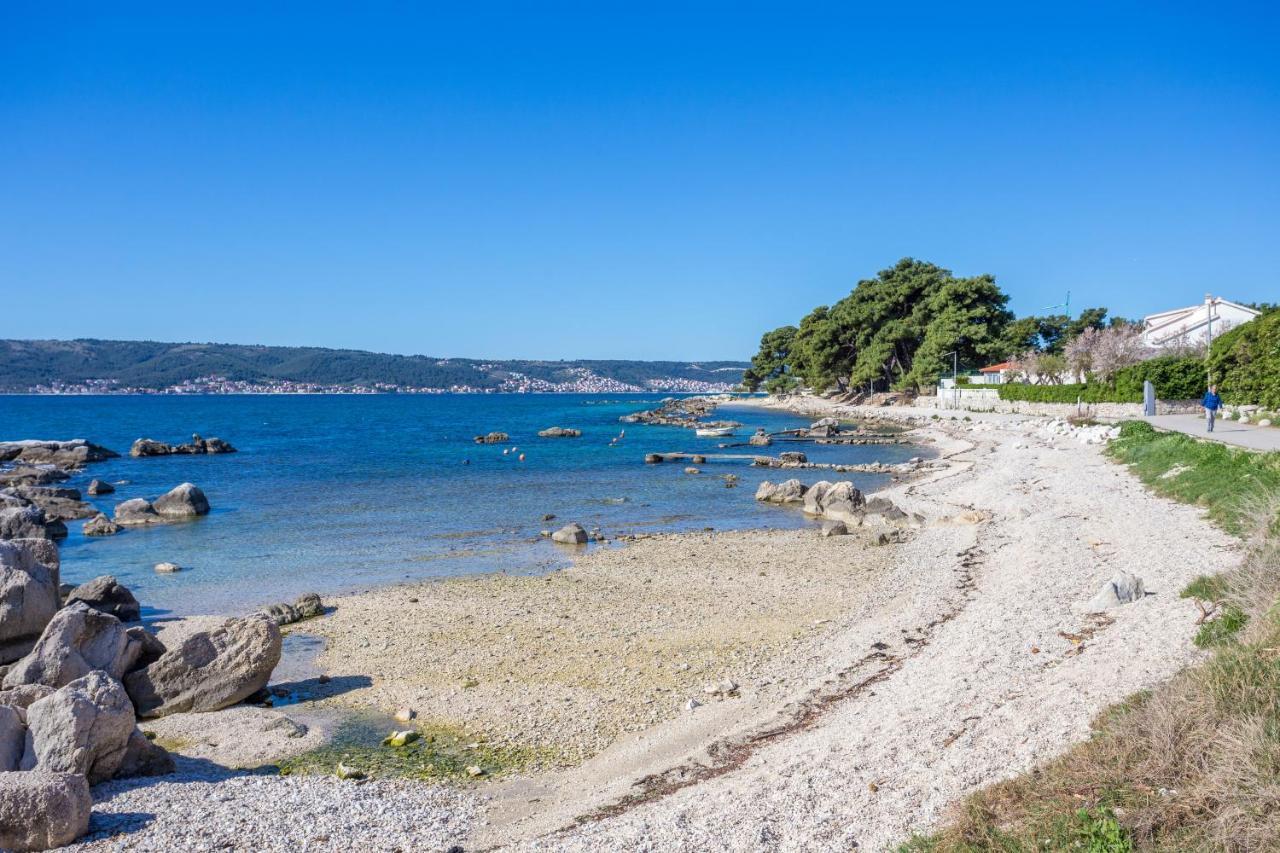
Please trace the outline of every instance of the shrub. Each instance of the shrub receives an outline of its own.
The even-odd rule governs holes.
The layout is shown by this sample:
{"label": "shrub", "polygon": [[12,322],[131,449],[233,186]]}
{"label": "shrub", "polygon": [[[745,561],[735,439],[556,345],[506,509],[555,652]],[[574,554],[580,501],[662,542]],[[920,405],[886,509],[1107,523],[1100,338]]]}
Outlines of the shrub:
{"label": "shrub", "polygon": [[1085,403],[1102,403],[1106,402],[1123,403],[1143,402],[1140,387],[1136,395],[1130,392],[1119,392],[1103,384],[1030,385],[1021,383],[1007,383],[998,387],[1000,399],[1008,401],[1018,401],[1052,403],[1075,403],[1082,398]]}
{"label": "shrub", "polygon": [[1170,355],[1154,358],[1122,369],[1115,375],[1115,386],[1118,394],[1125,395],[1142,399],[1144,381],[1152,381],[1157,398],[1164,400],[1187,400],[1200,398],[1205,393],[1207,382],[1207,366],[1203,359]]}
{"label": "shrub", "polygon": [[1270,408],[1280,407],[1280,310],[1274,310],[1249,322],[1233,328],[1213,342],[1209,360],[1210,370],[1225,400],[1237,404],[1255,404]]}

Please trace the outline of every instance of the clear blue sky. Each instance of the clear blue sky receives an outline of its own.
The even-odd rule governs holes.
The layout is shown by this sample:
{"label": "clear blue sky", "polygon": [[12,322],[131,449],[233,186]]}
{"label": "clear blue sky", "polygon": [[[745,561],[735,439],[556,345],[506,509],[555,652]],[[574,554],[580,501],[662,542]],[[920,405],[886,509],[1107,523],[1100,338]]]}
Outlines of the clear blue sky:
{"label": "clear blue sky", "polygon": [[1023,314],[1060,302],[1069,288],[1073,306],[1101,304],[1129,317],[1200,300],[1207,290],[1238,300],[1280,300],[1280,16],[1275,3],[1084,3],[746,4],[516,4],[299,4],[267,12],[233,4],[125,4],[12,2],[0,6],[0,337],[100,337],[327,345],[435,355],[511,357],[740,358],[752,353],[761,332],[845,295],[856,281],[910,254],[966,274],[993,273]]}

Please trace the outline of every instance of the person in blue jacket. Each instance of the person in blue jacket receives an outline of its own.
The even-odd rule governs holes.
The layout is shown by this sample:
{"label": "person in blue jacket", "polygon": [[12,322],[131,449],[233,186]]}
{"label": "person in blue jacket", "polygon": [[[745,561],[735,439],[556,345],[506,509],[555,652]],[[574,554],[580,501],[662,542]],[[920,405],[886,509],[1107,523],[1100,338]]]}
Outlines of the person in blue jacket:
{"label": "person in blue jacket", "polygon": [[1216,391],[1216,385],[1210,385],[1209,388],[1202,401],[1202,405],[1206,412],[1207,428],[1207,432],[1213,432],[1216,414],[1222,408],[1222,401]]}

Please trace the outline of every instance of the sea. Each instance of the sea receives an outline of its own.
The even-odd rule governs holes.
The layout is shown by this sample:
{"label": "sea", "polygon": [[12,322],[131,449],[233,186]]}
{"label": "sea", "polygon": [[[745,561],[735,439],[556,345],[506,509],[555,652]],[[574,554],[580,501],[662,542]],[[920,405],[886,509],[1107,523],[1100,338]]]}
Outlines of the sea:
{"label": "sea", "polygon": [[[454,395],[0,396],[0,440],[84,438],[118,451],[122,457],[89,465],[64,485],[83,489],[93,477],[116,484],[116,493],[88,499],[109,515],[117,503],[134,497],[154,498],[181,482],[194,482],[208,495],[212,513],[195,521],[126,531],[111,537],[84,537],[76,520],[62,546],[62,580],[75,584],[109,573],[130,588],[144,605],[144,617],[242,613],[307,592],[330,594],[410,581],[483,573],[534,574],[568,566],[576,552],[543,539],[539,533],[575,521],[610,538],[631,533],[799,527],[812,524],[796,509],[756,503],[753,496],[759,481],[780,475],[742,461],[709,461],[698,475],[685,474],[686,463],[644,464],[646,452],[751,453],[750,447],[720,449],[721,443],[744,442],[758,426],[771,432],[807,425],[807,420],[783,412],[725,405],[716,416],[744,423],[733,438],[703,438],[684,428],[620,423],[621,416],[657,406],[663,395],[462,394]],[[895,462],[928,452],[912,445],[803,446],[811,461],[844,463]],[[127,449],[139,436],[179,444],[195,434],[227,440],[239,450],[236,454],[129,458]],[[884,486],[883,475],[844,474],[866,492]],[[554,426],[581,429],[581,438],[538,438],[537,431]],[[510,434],[504,444],[477,445],[472,438],[494,430]],[[184,567],[178,574],[157,575],[152,567],[163,560]],[[740,476],[737,488],[726,488],[723,474]]]}

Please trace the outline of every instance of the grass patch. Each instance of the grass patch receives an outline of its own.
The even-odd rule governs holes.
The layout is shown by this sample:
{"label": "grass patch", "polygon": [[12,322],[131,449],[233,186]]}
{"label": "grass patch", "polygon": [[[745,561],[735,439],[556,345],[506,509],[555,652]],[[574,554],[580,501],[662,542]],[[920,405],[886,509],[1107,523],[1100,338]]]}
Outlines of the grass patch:
{"label": "grass patch", "polygon": [[465,781],[496,776],[535,765],[549,757],[538,750],[489,744],[481,738],[454,727],[440,724],[409,726],[419,733],[419,738],[403,746],[387,746],[381,742],[390,732],[357,718],[342,724],[331,743],[280,762],[278,766],[281,775],[302,774],[334,774],[339,763],[370,778],[383,779],[409,779],[421,781]]}
{"label": "grass patch", "polygon": [[912,839],[901,850],[936,853],[1061,850],[1110,851],[1247,851],[1280,849],[1280,492],[1280,454],[1253,454],[1157,431],[1144,424],[1126,424],[1108,452],[1129,465],[1155,491],[1204,507],[1218,524],[1246,536],[1246,556],[1239,567],[1222,575],[1197,577],[1181,594],[1201,603],[1206,616],[1196,643],[1214,651],[1208,662],[1185,670],[1158,688],[1138,694],[1098,715],[1090,739],[1030,772],[976,792],[957,807],[948,826],[933,835]]}
{"label": "grass patch", "polygon": [[[1107,452],[1115,459],[1128,465],[1141,480],[1156,493],[1184,502],[1205,507],[1214,521],[1229,531],[1238,535],[1244,532],[1247,518],[1255,505],[1271,494],[1280,493],[1280,453],[1254,453],[1214,442],[1202,441],[1180,433],[1160,433],[1145,422],[1124,422],[1119,437],[1108,445]],[[1176,469],[1180,469],[1171,478],[1163,476]]]}

